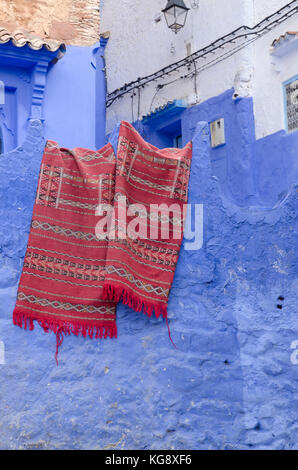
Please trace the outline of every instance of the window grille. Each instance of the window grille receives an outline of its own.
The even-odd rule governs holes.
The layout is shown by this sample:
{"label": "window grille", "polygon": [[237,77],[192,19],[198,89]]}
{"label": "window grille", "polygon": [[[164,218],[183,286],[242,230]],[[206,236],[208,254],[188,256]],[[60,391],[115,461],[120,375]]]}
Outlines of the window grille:
{"label": "window grille", "polygon": [[286,112],[287,128],[288,132],[292,132],[298,129],[298,78],[296,78],[289,82],[284,85]]}

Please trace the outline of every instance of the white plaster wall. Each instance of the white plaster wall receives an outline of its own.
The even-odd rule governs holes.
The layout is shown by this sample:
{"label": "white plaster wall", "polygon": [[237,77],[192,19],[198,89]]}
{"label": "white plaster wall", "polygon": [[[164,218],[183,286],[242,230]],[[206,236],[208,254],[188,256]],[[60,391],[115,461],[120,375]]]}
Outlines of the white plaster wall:
{"label": "white plaster wall", "polygon": [[295,75],[298,74],[298,48],[292,52],[286,55],[280,60],[281,71],[278,73],[272,63],[273,59],[269,52],[270,47],[274,39],[288,31],[298,30],[298,14],[285,23],[279,26],[256,42],[254,48],[254,83],[253,90],[256,133],[256,137],[261,138],[285,128],[285,117],[283,95],[283,82]]}
{"label": "white plaster wall", "polygon": [[[124,81],[130,81],[137,78],[138,74],[147,75],[161,68],[186,56],[186,43],[192,41],[192,52],[208,44],[214,39],[229,32],[244,22],[242,6],[245,0],[229,0],[225,6],[223,16],[223,0],[199,0],[199,9],[191,9],[185,28],[176,35],[167,28],[163,16],[161,22],[155,23],[154,18],[166,4],[166,0],[134,1],[136,0],[105,0],[102,10],[101,31],[109,30],[111,34],[111,40],[107,49],[107,62],[112,69],[109,78],[109,88],[113,89],[122,85]],[[175,51],[170,52],[173,44]],[[189,5],[192,0],[186,0]]]}
{"label": "white plaster wall", "polygon": [[[223,16],[223,2],[219,0],[199,0],[199,9],[191,9],[184,29],[176,35],[168,29],[163,16],[159,23],[155,23],[154,18],[166,4],[166,0],[154,0],[138,2],[134,0],[105,0],[102,6],[101,31],[110,31],[110,40],[107,46],[106,53],[108,88],[109,92],[141,76],[148,75],[169,64],[186,57],[186,44],[190,42],[192,52],[207,45],[218,37],[229,32],[245,22],[243,6],[246,0],[228,0]],[[154,82],[141,91],[140,108],[138,117],[138,96],[134,96],[134,109],[132,114],[131,95],[116,101],[109,109],[107,117],[107,131],[108,133],[119,119],[131,120],[144,115],[170,100],[190,97],[193,103],[196,99],[194,92],[194,80],[185,79],[179,80],[156,93],[156,86],[158,82]],[[204,72],[198,77],[199,99],[201,101],[218,94],[233,86],[234,78],[235,56],[227,61],[225,66],[211,68]],[[168,83],[187,73],[187,69],[183,69],[164,78],[161,83]],[[191,4],[190,0],[185,3]]]}
{"label": "white plaster wall", "polygon": [[[107,46],[106,52],[108,87],[109,92],[131,81],[154,72],[167,65],[185,57],[187,43],[191,43],[191,52],[198,50],[242,25],[252,26],[288,3],[286,0],[226,0],[199,0],[199,8],[190,10],[185,28],[177,36],[167,28],[163,15],[160,23],[155,23],[154,18],[166,4],[166,0],[135,1],[131,0],[105,0],[102,5],[101,31],[110,31],[110,40]],[[107,132],[111,131],[120,119],[135,120],[173,99],[185,99],[191,104],[204,101],[233,87],[237,75],[241,77],[241,94],[254,97],[254,103],[257,139],[284,128],[284,117],[282,87],[282,82],[298,72],[298,51],[284,58],[284,67],[280,74],[275,71],[269,51],[271,43],[276,38],[287,31],[298,30],[298,14],[230,57],[223,58],[222,55],[232,50],[235,44],[196,63],[200,73],[197,78],[198,97],[195,93],[194,78],[178,79],[192,70],[183,69],[169,75],[157,82],[153,82],[140,91],[140,100],[137,94],[132,98],[130,93],[114,103],[107,111]],[[170,84],[158,91],[156,87],[158,83]],[[185,0],[189,7],[192,0]],[[214,58],[218,63],[209,64]]]}
{"label": "white plaster wall", "polygon": [[254,19],[255,23],[257,23],[274,12],[278,10],[290,2],[292,0],[269,0],[271,1],[265,0],[247,0],[253,3],[254,9]]}

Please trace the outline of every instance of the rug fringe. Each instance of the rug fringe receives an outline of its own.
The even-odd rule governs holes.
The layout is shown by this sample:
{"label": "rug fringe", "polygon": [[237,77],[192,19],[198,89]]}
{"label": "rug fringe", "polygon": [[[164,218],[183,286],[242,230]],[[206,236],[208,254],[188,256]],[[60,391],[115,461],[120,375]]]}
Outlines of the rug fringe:
{"label": "rug fringe", "polygon": [[34,322],[36,321],[47,334],[50,331],[56,335],[56,348],[55,359],[58,366],[58,352],[59,348],[62,344],[64,337],[72,334],[76,336],[82,335],[85,339],[87,335],[91,338],[100,339],[109,337],[112,338],[117,337],[117,328],[116,324],[99,326],[82,324],[77,322],[63,320],[65,321],[56,322],[51,320],[36,318],[34,314],[29,314],[22,311],[15,310],[13,314],[13,324],[23,329],[31,331],[34,330]]}
{"label": "rug fringe", "polygon": [[152,302],[149,302],[141,299],[128,290],[110,283],[105,283],[103,289],[103,299],[112,301],[117,302],[122,301],[126,305],[127,305],[137,312],[142,312],[148,316],[148,317],[152,317],[154,312],[157,318],[159,318],[161,314],[166,321],[169,337],[174,347],[177,348],[175,344],[172,339],[169,326],[167,310],[167,306]]}
{"label": "rug fringe", "polygon": [[106,300],[110,300],[115,302],[119,302],[120,300],[125,304],[132,308],[137,312],[142,312],[151,317],[154,312],[158,319],[161,314],[165,318],[167,318],[167,306],[152,302],[144,301],[146,300],[141,299],[130,291],[124,288],[109,283],[104,285],[103,290],[103,298]]}

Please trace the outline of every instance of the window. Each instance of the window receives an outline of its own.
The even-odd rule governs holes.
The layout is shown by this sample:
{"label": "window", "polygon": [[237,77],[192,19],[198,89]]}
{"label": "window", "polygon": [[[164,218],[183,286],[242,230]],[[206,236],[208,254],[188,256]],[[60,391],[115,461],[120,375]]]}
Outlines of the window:
{"label": "window", "polygon": [[286,124],[286,128],[288,132],[292,132],[298,129],[298,75],[290,80],[284,83],[284,92],[285,110]]}
{"label": "window", "polygon": [[[23,139],[19,140],[18,137],[22,126],[24,129],[24,123],[26,123],[25,112],[29,108],[30,104],[29,99],[25,99],[29,96],[28,90],[29,84],[26,88],[27,83],[23,84],[14,69],[10,76],[9,70],[5,70],[0,66],[0,77],[5,77],[5,94],[0,105],[0,153],[11,151],[19,145]],[[22,108],[22,103],[25,106]]]}
{"label": "window", "polygon": [[166,104],[156,109],[145,116],[143,116],[142,123],[144,131],[144,135],[146,135],[146,140],[152,144],[159,148],[182,148],[182,116],[187,106],[183,100],[173,100],[175,101],[170,101]]}

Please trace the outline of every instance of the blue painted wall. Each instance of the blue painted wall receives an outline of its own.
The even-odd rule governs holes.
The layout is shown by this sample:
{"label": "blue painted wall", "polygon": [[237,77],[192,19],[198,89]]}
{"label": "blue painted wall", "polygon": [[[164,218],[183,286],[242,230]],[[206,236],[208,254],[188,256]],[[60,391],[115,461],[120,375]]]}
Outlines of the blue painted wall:
{"label": "blue painted wall", "polygon": [[222,94],[193,107],[182,110],[178,115],[173,116],[164,112],[159,113],[164,116],[162,122],[157,117],[150,122],[137,123],[144,137],[153,144],[159,147],[167,146],[171,140],[168,135],[163,132],[165,127],[172,130],[173,136],[178,135],[177,124],[179,123],[182,132],[183,144],[192,139],[198,121],[205,121],[209,123],[223,117],[225,121],[225,127],[226,145],[211,150],[211,157],[213,172],[219,179],[224,194],[239,205],[244,206],[256,203],[256,185],[253,168],[252,147],[255,142],[253,103],[252,99],[243,99],[235,101],[232,98],[234,91],[229,90]]}
{"label": "blue painted wall", "polygon": [[67,46],[67,51],[63,58],[48,71],[47,82],[44,101],[45,135],[46,139],[56,140],[60,146],[68,148],[81,147],[95,149],[96,147],[95,141],[96,135],[95,116],[96,108],[95,89],[98,69],[96,71],[96,57],[93,52],[93,48],[87,47]]}
{"label": "blue painted wall", "polygon": [[238,205],[244,207],[257,205],[271,207],[285,196],[291,184],[298,182],[298,160],[297,156],[298,140],[298,132],[288,134],[285,130],[256,141],[252,98],[235,100],[231,99],[235,90],[229,90],[224,93],[183,111],[177,116],[164,115],[164,119],[160,123],[157,118],[150,124],[136,123],[143,136],[154,145],[161,147],[169,144],[169,138],[160,131],[166,126],[173,128],[173,136],[175,132],[175,123],[179,122],[182,129],[182,135],[184,144],[193,137],[197,122],[202,121],[211,122],[223,117],[225,121],[225,127],[226,145],[210,150],[213,174],[218,177],[223,194]]}
{"label": "blue painted wall", "polygon": [[[204,245],[200,251],[187,251],[182,248],[169,303],[169,317],[172,336],[178,348],[174,349],[169,341],[166,326],[161,320],[148,319],[121,305],[117,310],[119,339],[102,341],[71,337],[65,339],[59,353],[59,368],[54,361],[55,335],[43,333],[38,326],[32,333],[13,326],[12,315],[20,272],[25,251],[44,140],[44,131],[39,121],[31,121],[24,145],[0,157],[0,339],[5,344],[5,364],[0,366],[0,449],[83,449],[160,449],[219,449],[298,448],[297,367],[291,361],[291,343],[298,339],[297,293],[298,289],[297,210],[298,188],[294,162],[283,166],[286,182],[263,163],[262,172],[260,163],[262,148],[280,146],[281,154],[275,154],[280,162],[287,162],[288,150],[293,159],[296,134],[288,136],[283,133],[255,142],[251,99],[232,102],[230,92],[185,112],[182,121],[184,140],[194,136],[194,151],[188,202],[204,204]],[[208,124],[199,121],[221,117],[224,111],[226,119],[227,146],[211,151]],[[283,199],[277,203],[277,195],[286,190]],[[273,161],[274,157],[265,153],[262,158]],[[261,193],[261,188],[265,179],[269,182]],[[271,200],[277,206],[273,209],[268,209]],[[281,170],[275,160],[277,172]]]}
{"label": "blue painted wall", "polygon": [[23,142],[26,136],[27,122],[28,116],[30,112],[31,100],[31,71],[22,67],[6,67],[2,64],[0,64],[0,80],[5,84],[5,94],[4,103],[1,102],[0,107],[0,124],[3,137],[4,151],[12,150],[19,144]]}
{"label": "blue painted wall", "polygon": [[[104,73],[102,63],[103,46],[99,43],[91,47],[85,47],[67,46],[66,53],[56,64],[49,64],[46,80],[46,84],[41,114],[44,120],[44,134],[46,139],[56,140],[61,146],[70,148],[81,147],[95,149],[104,145],[105,126],[103,125],[105,102]],[[33,67],[38,59],[42,56],[43,51],[33,51],[28,47],[21,48],[21,52],[31,58],[26,61],[21,61],[22,54],[18,55],[20,51],[8,43],[0,46],[0,79],[5,84],[5,103],[0,105],[0,124],[4,139],[4,152],[10,151],[23,143],[27,133],[28,119],[31,115],[31,110],[33,79]],[[1,52],[10,49],[14,60],[8,60],[5,55]],[[99,114],[101,121],[97,118]]]}

